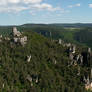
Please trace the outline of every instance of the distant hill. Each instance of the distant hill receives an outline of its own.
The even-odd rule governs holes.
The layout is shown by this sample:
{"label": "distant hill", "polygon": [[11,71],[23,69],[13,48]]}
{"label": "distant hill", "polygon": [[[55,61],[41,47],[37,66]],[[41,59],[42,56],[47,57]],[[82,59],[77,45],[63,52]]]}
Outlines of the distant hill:
{"label": "distant hill", "polygon": [[[25,24],[17,26],[18,30],[23,31],[31,31],[36,32],[40,34],[45,36],[46,37],[50,38],[51,39],[58,39],[60,38],[67,42],[70,42],[83,45],[92,47],[92,25],[91,23],[87,23],[83,24],[83,23],[70,24],[66,23],[68,24]],[[2,34],[4,36],[9,35],[11,33],[12,29],[13,26],[0,26],[0,34]]]}
{"label": "distant hill", "polygon": [[73,27],[77,28],[84,27],[92,27],[92,23],[84,24],[86,23],[82,24],[84,23],[79,23],[71,24],[65,23],[67,24],[51,24],[51,25],[64,27]]}
{"label": "distant hill", "polygon": [[37,27],[48,26],[52,26],[65,27],[73,27],[77,28],[84,27],[92,27],[92,23],[73,23],[75,24],[71,23],[65,23],[67,24],[60,23],[56,23],[54,24],[25,24],[21,26],[26,27]]}

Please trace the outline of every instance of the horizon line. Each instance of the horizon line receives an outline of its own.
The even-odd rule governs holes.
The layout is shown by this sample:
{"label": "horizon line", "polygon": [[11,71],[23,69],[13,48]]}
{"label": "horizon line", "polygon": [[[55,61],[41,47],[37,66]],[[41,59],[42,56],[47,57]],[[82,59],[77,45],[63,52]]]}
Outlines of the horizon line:
{"label": "horizon line", "polygon": [[28,24],[40,25],[44,25],[57,24],[92,24],[92,23],[88,22],[83,23],[85,22],[81,22],[77,23],[79,22],[75,22],[73,23],[30,23],[18,24],[0,24],[0,28],[2,26],[19,26],[23,25]]}

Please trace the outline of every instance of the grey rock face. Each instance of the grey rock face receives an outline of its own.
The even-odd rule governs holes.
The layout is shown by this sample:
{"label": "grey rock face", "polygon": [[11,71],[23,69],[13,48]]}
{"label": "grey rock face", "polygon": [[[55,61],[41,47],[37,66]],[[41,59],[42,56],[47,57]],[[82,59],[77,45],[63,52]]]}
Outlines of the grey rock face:
{"label": "grey rock face", "polygon": [[91,48],[88,48],[88,53],[91,53]]}
{"label": "grey rock face", "polygon": [[2,35],[0,35],[0,38],[2,38]]}
{"label": "grey rock face", "polygon": [[10,41],[10,38],[8,37],[3,38],[8,41]]}
{"label": "grey rock face", "polygon": [[30,82],[32,82],[32,78],[29,74],[26,79]]}
{"label": "grey rock face", "polygon": [[73,55],[76,51],[76,46],[70,46],[69,48],[69,52],[73,53]]}
{"label": "grey rock face", "polygon": [[91,67],[91,72],[90,77],[92,81],[92,69]]}
{"label": "grey rock face", "polygon": [[76,51],[76,46],[73,46],[72,49],[72,53],[75,53]]}
{"label": "grey rock face", "polygon": [[27,42],[27,36],[22,36],[22,34],[18,31],[16,27],[13,28],[13,33],[14,39],[13,37],[14,43],[20,43],[23,47]]}
{"label": "grey rock face", "polygon": [[27,36],[25,36],[19,39],[19,40],[22,46],[23,45],[24,46],[27,42]]}
{"label": "grey rock face", "polygon": [[0,39],[0,42],[2,42],[2,39]]}
{"label": "grey rock face", "polygon": [[77,75],[79,76],[80,74],[80,68],[79,66]]}
{"label": "grey rock face", "polygon": [[74,57],[72,53],[69,53],[69,57],[72,61]]}
{"label": "grey rock face", "polygon": [[0,35],[0,42],[2,42],[2,35]]}
{"label": "grey rock face", "polygon": [[86,79],[84,75],[85,88],[88,90],[91,90],[92,92],[92,70],[91,68],[91,72],[90,76],[91,74],[90,78],[89,75]]}
{"label": "grey rock face", "polygon": [[83,56],[80,56],[80,63],[83,64]]}
{"label": "grey rock face", "polygon": [[35,81],[37,84],[39,80],[38,81],[38,76]]}
{"label": "grey rock face", "polygon": [[30,56],[27,56],[27,62],[30,62],[31,58],[31,54]]}
{"label": "grey rock face", "polygon": [[77,55],[76,58],[77,62],[79,60],[80,56],[81,55]]}
{"label": "grey rock face", "polygon": [[59,40],[59,44],[62,44],[62,40],[60,38]]}
{"label": "grey rock face", "polygon": [[13,36],[17,36],[18,37],[22,35],[17,29],[15,26],[13,29]]}
{"label": "grey rock face", "polygon": [[16,44],[19,40],[19,38],[15,37],[13,39]]}
{"label": "grey rock face", "polygon": [[65,44],[67,47],[71,47],[71,43],[67,43]]}

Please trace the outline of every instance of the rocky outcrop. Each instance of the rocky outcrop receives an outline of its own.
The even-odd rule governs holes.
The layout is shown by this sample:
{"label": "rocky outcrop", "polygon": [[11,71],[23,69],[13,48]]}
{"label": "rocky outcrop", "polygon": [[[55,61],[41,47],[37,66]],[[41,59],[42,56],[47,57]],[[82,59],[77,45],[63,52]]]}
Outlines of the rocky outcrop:
{"label": "rocky outcrop", "polygon": [[39,81],[38,76],[34,75],[30,76],[31,75],[27,75],[26,79],[31,83],[31,85],[32,87],[34,82],[35,83],[37,84]]}
{"label": "rocky outcrop", "polygon": [[59,42],[57,43],[65,47],[66,49],[66,51],[71,61],[70,65],[74,65],[72,64],[77,65],[77,64],[84,65],[89,65],[89,61],[91,60],[92,54],[91,48],[87,48],[87,50],[85,51],[79,51],[77,47],[77,45],[69,43],[64,42],[62,39],[60,39],[56,42]]}
{"label": "rocky outcrop", "polygon": [[84,76],[85,87],[87,90],[91,90],[92,92],[92,82],[89,77],[88,75],[87,80]]}
{"label": "rocky outcrop", "polygon": [[8,37],[3,38],[8,41],[12,40]]}
{"label": "rocky outcrop", "polygon": [[60,38],[59,40],[59,44],[63,44],[62,40]]}
{"label": "rocky outcrop", "polygon": [[16,27],[14,27],[13,30],[13,34],[14,38],[15,36],[20,37],[22,34],[18,31]]}
{"label": "rocky outcrop", "polygon": [[2,35],[0,35],[0,42],[2,42]]}
{"label": "rocky outcrop", "polygon": [[31,86],[33,86],[33,82],[32,84],[33,80],[32,77],[29,75],[28,74],[26,79],[31,83]]}
{"label": "rocky outcrop", "polygon": [[91,53],[91,48],[88,48],[88,53]]}
{"label": "rocky outcrop", "polygon": [[20,44],[24,46],[27,42],[27,36],[25,36],[21,38],[20,37],[19,42],[22,43]]}
{"label": "rocky outcrop", "polygon": [[30,62],[31,58],[31,54],[30,56],[27,56],[27,62]]}
{"label": "rocky outcrop", "polygon": [[84,75],[85,88],[88,90],[91,90],[92,92],[92,69],[91,67],[90,74],[90,78],[88,74],[87,79]]}
{"label": "rocky outcrop", "polygon": [[69,52],[73,53],[73,55],[76,51],[76,46],[74,45],[72,46],[71,44],[69,47]]}
{"label": "rocky outcrop", "polygon": [[27,36],[23,36],[25,37],[14,37],[13,39],[15,43],[19,43],[24,46],[27,42]]}
{"label": "rocky outcrop", "polygon": [[17,29],[15,26],[13,29],[13,39],[14,43],[18,43],[22,45],[23,47],[27,42],[27,36],[23,36]]}
{"label": "rocky outcrop", "polygon": [[85,87],[87,90],[91,90],[92,92],[92,81],[90,84],[86,84]]}

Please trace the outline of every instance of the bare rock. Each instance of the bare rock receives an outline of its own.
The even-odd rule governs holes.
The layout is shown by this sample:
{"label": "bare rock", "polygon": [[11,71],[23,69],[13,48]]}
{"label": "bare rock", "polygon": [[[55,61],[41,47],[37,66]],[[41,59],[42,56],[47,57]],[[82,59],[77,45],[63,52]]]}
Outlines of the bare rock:
{"label": "bare rock", "polygon": [[70,53],[69,56],[69,57],[72,61],[74,57],[72,53]]}
{"label": "bare rock", "polygon": [[88,48],[88,53],[91,53],[91,48]]}
{"label": "bare rock", "polygon": [[35,81],[37,84],[38,82],[38,76]]}
{"label": "bare rock", "polygon": [[15,43],[18,43],[19,42],[19,38],[15,37],[13,39]]}
{"label": "bare rock", "polygon": [[59,40],[59,44],[62,44],[62,40],[60,38]]}
{"label": "bare rock", "polygon": [[27,36],[25,36],[21,38],[20,37],[19,42],[22,43],[20,44],[24,46],[27,42]]}
{"label": "bare rock", "polygon": [[32,78],[29,74],[26,79],[30,82],[32,82]]}
{"label": "bare rock", "polygon": [[18,37],[22,35],[17,29],[15,26],[13,29],[13,36],[17,36]]}
{"label": "bare rock", "polygon": [[27,56],[27,62],[30,62],[31,58],[31,54],[30,56]]}

